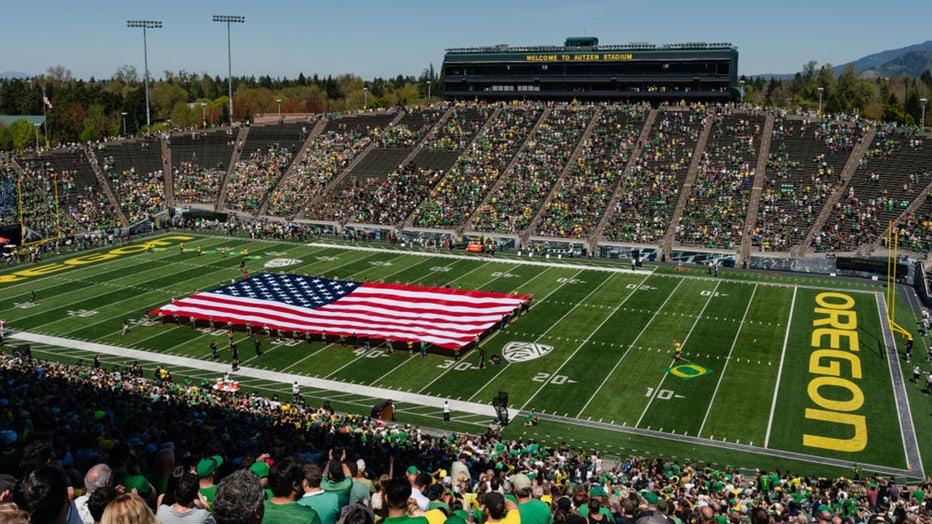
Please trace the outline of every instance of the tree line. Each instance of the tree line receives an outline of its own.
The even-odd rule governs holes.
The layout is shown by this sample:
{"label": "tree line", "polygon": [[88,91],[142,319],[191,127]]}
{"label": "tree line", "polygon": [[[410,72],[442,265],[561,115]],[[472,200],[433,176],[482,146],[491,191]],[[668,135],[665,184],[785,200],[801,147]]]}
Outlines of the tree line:
{"label": "tree line", "polygon": [[[41,131],[50,144],[93,141],[108,137],[137,135],[146,132],[145,88],[143,78],[134,66],[123,65],[108,80],[75,79],[69,70],[61,66],[50,67],[45,74],[29,79],[0,79],[0,115],[43,115],[43,92],[54,107],[46,110],[47,124]],[[864,78],[850,65],[837,74],[831,64],[819,65],[811,60],[793,77],[788,79],[740,78],[744,93],[743,102],[771,107],[817,111],[820,99],[823,113],[857,115],[869,119],[915,126],[922,120],[924,100],[932,93],[932,74],[927,70],[920,77]],[[320,113],[425,103],[429,94],[442,97],[442,81],[432,65],[417,76],[399,76],[389,79],[378,78],[368,81],[351,74],[325,77],[299,75],[296,79],[244,76],[233,77],[233,121],[251,121],[256,114]],[[150,119],[153,129],[214,127],[230,121],[227,79],[217,76],[166,71],[158,78],[149,78]],[[25,121],[19,121],[7,127],[0,126],[0,150],[20,150],[33,146],[35,129]]]}

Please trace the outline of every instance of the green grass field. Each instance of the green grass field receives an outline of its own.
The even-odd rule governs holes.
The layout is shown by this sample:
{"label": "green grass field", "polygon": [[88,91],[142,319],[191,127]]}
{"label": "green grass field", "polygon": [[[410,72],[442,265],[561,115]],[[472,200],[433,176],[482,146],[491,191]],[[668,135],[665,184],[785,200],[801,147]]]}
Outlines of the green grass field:
{"label": "green grass field", "polygon": [[[380,346],[368,353],[317,341],[263,340],[264,355],[255,357],[246,332],[236,332],[244,369],[240,381],[244,390],[287,396],[293,376],[309,378],[304,393],[311,403],[329,401],[335,409],[365,413],[381,398],[395,398],[399,420],[455,431],[483,432],[493,418],[491,400],[507,391],[513,420],[504,435],[552,444],[564,441],[618,455],[634,453],[700,460],[743,467],[779,468],[816,474],[849,474],[853,461],[890,475],[917,476],[924,471],[919,455],[932,456],[928,398],[909,382],[901,390],[912,409],[915,431],[904,431],[897,410],[895,377],[911,376],[913,365],[900,361],[901,371],[892,374],[875,283],[722,270],[714,279],[700,268],[648,267],[633,273],[627,265],[585,260],[497,257],[493,260],[459,252],[428,254],[376,245],[302,244],[183,233],[155,238],[161,245],[148,252],[141,243],[57,258],[0,272],[0,311],[15,339],[45,335],[59,338],[31,340],[35,356],[72,362],[93,357],[95,343],[109,347],[102,357],[108,366],[139,358],[146,369],[167,361],[176,379],[213,382],[230,365],[225,349],[218,364],[208,358],[211,339],[226,348],[224,331],[145,320],[144,312],[190,294],[223,285],[239,275],[240,255],[222,256],[215,249],[248,250],[252,273],[269,263],[289,265],[268,269],[357,280],[376,280],[533,294],[533,309],[481,342],[487,354],[511,355],[499,365],[479,370],[474,351],[457,361],[438,355],[411,358],[405,350],[388,355]],[[443,425],[437,402],[456,401],[453,422]],[[898,323],[915,328],[913,314],[899,305]],[[525,427],[523,415],[532,409],[541,418],[539,426]],[[924,363],[927,341],[917,338],[913,354]],[[674,341],[682,341],[682,360],[674,362]],[[121,336],[122,319],[131,321],[131,333]],[[193,252],[198,244],[206,251],[202,257]],[[907,452],[918,439],[919,451]]]}

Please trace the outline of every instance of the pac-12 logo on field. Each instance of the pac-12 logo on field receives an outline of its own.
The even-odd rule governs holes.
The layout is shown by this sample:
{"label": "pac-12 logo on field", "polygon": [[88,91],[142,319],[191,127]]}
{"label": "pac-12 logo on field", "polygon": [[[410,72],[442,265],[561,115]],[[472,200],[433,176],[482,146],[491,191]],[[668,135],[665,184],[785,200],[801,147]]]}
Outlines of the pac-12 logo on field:
{"label": "pac-12 logo on field", "polygon": [[269,268],[277,268],[289,266],[294,265],[301,263],[301,260],[296,259],[276,258],[268,261],[264,263],[264,267]]}
{"label": "pac-12 logo on field", "polygon": [[544,345],[531,342],[518,342],[510,342],[502,349],[502,356],[509,362],[516,363],[529,361],[539,358],[548,354],[553,350],[553,346]]}

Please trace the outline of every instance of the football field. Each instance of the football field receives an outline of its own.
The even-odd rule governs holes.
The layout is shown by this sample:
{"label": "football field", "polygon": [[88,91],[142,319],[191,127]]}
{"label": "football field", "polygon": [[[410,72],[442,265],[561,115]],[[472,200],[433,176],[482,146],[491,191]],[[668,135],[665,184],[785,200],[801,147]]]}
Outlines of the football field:
{"label": "football field", "polygon": [[[367,352],[333,340],[251,337],[243,330],[235,331],[242,367],[236,375],[244,391],[288,395],[292,380],[300,381],[310,404],[328,401],[335,409],[366,414],[381,399],[394,399],[398,420],[442,429],[482,433],[494,416],[492,399],[506,392],[512,421],[504,436],[553,444],[567,442],[623,455],[632,453],[692,458],[745,467],[782,467],[811,473],[849,471],[853,463],[892,475],[921,477],[930,434],[928,398],[903,380],[913,367],[899,359],[896,346],[904,342],[886,329],[883,289],[875,283],[722,270],[714,277],[700,267],[645,267],[633,272],[630,265],[590,260],[496,256],[492,259],[465,253],[412,251],[379,244],[356,246],[333,242],[292,243],[176,232],[128,245],[62,256],[0,272],[0,316],[13,334],[6,347],[29,342],[35,356],[72,362],[100,354],[108,367],[139,359],[149,375],[156,362],[168,365],[177,381],[212,382],[231,368],[224,326],[158,320],[144,314],[173,300],[224,285],[241,276],[240,262],[246,252],[248,271],[288,272],[359,281],[382,281],[534,295],[530,310],[487,334],[480,344],[487,356],[499,355],[502,361],[480,370],[478,353],[468,350],[458,361],[444,355],[412,356],[398,342],[390,355],[380,343]],[[896,311],[900,325],[915,326],[913,315],[902,304]],[[439,407],[449,398],[455,420],[445,427]],[[211,359],[208,347],[213,339],[221,349],[218,362]],[[914,353],[923,359],[928,343],[919,338]],[[530,411],[540,418],[538,426],[523,425]],[[262,356],[253,353],[255,338],[262,338]],[[130,331],[122,335],[121,321],[128,320]]]}

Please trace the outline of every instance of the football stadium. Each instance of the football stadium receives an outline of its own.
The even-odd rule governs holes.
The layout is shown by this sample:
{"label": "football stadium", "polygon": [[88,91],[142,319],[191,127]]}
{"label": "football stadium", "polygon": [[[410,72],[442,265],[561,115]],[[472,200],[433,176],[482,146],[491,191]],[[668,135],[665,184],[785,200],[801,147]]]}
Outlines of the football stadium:
{"label": "football stadium", "polygon": [[[50,463],[65,471],[82,502],[66,500],[69,514],[94,508],[94,494],[112,484],[166,513],[156,496],[227,523],[257,477],[269,482],[263,522],[288,522],[281,507],[323,490],[341,497],[315,509],[321,520],[400,518],[408,504],[392,497],[412,486],[411,518],[497,520],[496,492],[513,496],[522,515],[534,498],[559,523],[598,507],[609,518],[665,522],[926,522],[932,440],[932,379],[927,256],[932,240],[932,152],[925,129],[820,110],[783,108],[746,104],[732,44],[600,45],[596,38],[570,38],[561,46],[447,49],[440,91],[430,103],[299,114],[212,126],[198,126],[50,147],[38,147],[0,156],[0,234],[4,258],[0,276],[0,418],[6,487],[21,506]],[[198,483],[206,505],[182,493]]]}

